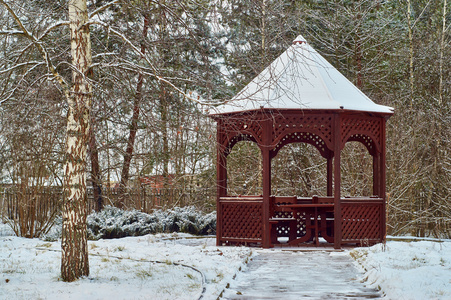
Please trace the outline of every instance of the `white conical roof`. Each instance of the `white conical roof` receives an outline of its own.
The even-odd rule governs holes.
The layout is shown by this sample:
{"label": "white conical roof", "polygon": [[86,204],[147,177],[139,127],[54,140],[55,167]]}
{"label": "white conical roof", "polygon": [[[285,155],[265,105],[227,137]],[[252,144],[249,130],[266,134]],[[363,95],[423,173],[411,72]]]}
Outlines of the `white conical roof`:
{"label": "white conical roof", "polygon": [[309,45],[302,36],[298,36],[290,47],[227,103],[216,108],[214,114],[218,114],[252,110],[263,108],[286,109],[339,109],[386,113],[393,113],[393,108],[376,104],[364,94]]}

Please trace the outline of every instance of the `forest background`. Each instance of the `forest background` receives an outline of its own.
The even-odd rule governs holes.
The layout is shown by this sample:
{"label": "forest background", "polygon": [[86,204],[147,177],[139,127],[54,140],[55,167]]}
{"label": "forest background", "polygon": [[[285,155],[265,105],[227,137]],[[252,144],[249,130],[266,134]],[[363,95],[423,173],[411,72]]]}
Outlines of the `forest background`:
{"label": "forest background", "polygon": [[[134,205],[140,209],[191,204],[205,211],[215,210],[215,170],[216,140],[215,124],[207,115],[218,104],[231,98],[287,48],[300,33],[313,47],[376,103],[395,107],[395,114],[387,122],[387,155],[388,233],[394,235],[451,237],[451,106],[450,102],[451,72],[451,13],[447,0],[279,1],[263,0],[225,1],[143,0],[103,1],[88,1],[92,63],[86,75],[92,87],[88,160],[90,207],[99,210],[106,203],[129,207],[146,193],[153,196],[150,206]],[[41,220],[41,228],[33,228],[28,222],[37,216],[45,201],[56,198],[51,191],[63,185],[65,153],[66,119],[68,108],[63,89],[52,74],[52,69],[69,81],[75,68],[71,61],[66,1],[5,1],[34,39],[32,43],[4,5],[0,7],[0,150],[2,209],[6,208],[7,195],[13,193],[22,205],[22,219],[27,219],[17,229],[23,235],[37,235],[48,227],[47,221]],[[311,145],[297,144],[284,147],[273,163],[273,194],[310,196],[325,192],[325,162]],[[228,160],[229,194],[261,194],[261,158],[258,147],[252,143],[242,142],[235,146]],[[342,169],[343,195],[364,195],[371,191],[372,161],[362,144],[348,143],[343,154]]]}

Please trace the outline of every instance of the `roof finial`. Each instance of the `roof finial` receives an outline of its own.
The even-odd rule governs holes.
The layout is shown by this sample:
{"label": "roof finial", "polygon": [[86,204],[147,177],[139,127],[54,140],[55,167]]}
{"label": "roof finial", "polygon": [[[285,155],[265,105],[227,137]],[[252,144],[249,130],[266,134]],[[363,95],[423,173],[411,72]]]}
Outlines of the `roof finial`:
{"label": "roof finial", "polygon": [[298,35],[296,39],[293,41],[293,45],[298,45],[305,44],[307,43],[305,39],[302,35]]}

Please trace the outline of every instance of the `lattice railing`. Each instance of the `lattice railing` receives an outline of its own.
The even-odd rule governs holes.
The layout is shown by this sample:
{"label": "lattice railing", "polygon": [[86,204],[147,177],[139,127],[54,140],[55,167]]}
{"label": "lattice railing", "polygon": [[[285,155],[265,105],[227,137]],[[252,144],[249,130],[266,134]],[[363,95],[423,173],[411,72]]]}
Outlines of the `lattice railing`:
{"label": "lattice railing", "polygon": [[220,198],[220,207],[222,216],[222,220],[217,220],[222,222],[222,235],[219,237],[222,242],[244,243],[249,242],[261,242],[263,235],[262,230],[263,220],[262,216],[263,204],[263,199],[240,199],[237,197],[234,201],[228,197]]}
{"label": "lattice railing", "polygon": [[342,243],[353,242],[361,243],[364,242],[381,242],[383,239],[382,232],[384,224],[382,219],[384,206],[383,203],[383,199],[377,198],[371,198],[363,200],[342,200],[341,208],[342,212]]}

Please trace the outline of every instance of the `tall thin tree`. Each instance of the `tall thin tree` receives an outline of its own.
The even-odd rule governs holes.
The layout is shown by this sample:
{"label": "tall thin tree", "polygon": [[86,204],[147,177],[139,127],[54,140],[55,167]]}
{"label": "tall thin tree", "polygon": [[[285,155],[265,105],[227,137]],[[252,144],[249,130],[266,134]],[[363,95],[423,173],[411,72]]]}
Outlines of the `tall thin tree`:
{"label": "tall thin tree", "polygon": [[[59,22],[53,25],[40,37],[36,37],[33,32],[28,30],[8,2],[0,0],[0,2],[10,14],[20,29],[16,33],[28,39],[37,50],[43,59],[49,73],[57,81],[60,86],[68,105],[65,150],[63,213],[61,274],[63,281],[73,281],[83,276],[89,275],[86,220],[87,208],[86,175],[87,147],[90,121],[89,112],[91,105],[91,97],[92,89],[88,79],[91,63],[91,48],[86,0],[72,0],[68,1],[69,22]],[[50,55],[41,40],[50,30],[69,24],[70,29],[72,64],[72,80],[71,84],[61,76],[52,62]]]}
{"label": "tall thin tree", "polygon": [[62,249],[61,274],[64,281],[73,281],[83,276],[89,276],[89,270],[86,220],[87,214],[86,174],[87,170],[87,147],[89,135],[91,101],[92,97],[92,88],[88,78],[91,65],[91,47],[86,0],[69,0],[69,14],[72,61],[73,66],[72,77],[73,84],[68,99],[67,127],[66,138],[66,154],[62,234],[62,239],[61,243]]}
{"label": "tall thin tree", "polygon": [[[133,108],[133,114],[131,120],[128,142],[124,156],[124,160],[121,175],[121,190],[123,193],[128,183],[130,170],[130,166],[134,149],[135,140],[138,128],[138,122],[142,97],[142,88],[144,80],[144,77],[142,73],[139,73],[138,78],[136,89],[136,93]],[[149,25],[149,19],[147,14],[144,14],[144,24],[142,33],[141,52],[144,57],[146,51],[145,38],[147,37],[147,33]],[[123,200],[122,195],[120,205],[123,205]]]}

